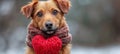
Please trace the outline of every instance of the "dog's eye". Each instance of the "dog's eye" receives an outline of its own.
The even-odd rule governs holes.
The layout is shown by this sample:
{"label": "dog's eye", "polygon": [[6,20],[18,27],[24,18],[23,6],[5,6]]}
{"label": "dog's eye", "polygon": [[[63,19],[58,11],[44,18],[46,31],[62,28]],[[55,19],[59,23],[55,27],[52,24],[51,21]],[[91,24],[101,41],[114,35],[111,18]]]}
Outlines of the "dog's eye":
{"label": "dog's eye", "polygon": [[38,17],[42,17],[43,15],[43,13],[42,12],[38,12],[37,15]]}
{"label": "dog's eye", "polygon": [[53,15],[57,15],[58,11],[57,10],[53,10],[52,13]]}

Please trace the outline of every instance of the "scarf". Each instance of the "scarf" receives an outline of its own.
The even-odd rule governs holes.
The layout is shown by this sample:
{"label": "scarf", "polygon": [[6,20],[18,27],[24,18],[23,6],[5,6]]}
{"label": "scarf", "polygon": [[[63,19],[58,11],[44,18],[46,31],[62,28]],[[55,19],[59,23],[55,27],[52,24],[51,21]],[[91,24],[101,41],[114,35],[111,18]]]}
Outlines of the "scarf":
{"label": "scarf", "polygon": [[[54,35],[59,35],[57,36],[61,39],[62,43],[62,47],[66,46],[67,44],[71,43],[72,37],[70,33],[69,32],[69,27],[67,25],[57,30]],[[26,42],[27,46],[31,47],[32,48],[33,48],[32,43],[32,39],[35,35],[39,35],[39,34],[44,36],[48,36],[46,35],[38,28],[33,26],[33,24],[30,24],[28,27],[28,33],[26,38]]]}

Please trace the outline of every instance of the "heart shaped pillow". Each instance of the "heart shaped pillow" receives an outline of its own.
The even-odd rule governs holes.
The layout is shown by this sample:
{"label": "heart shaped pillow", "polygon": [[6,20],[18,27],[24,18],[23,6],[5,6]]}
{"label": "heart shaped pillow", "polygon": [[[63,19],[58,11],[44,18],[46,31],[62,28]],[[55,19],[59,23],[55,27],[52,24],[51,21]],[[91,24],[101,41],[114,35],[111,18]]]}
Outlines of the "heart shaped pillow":
{"label": "heart shaped pillow", "polygon": [[33,37],[32,42],[33,47],[36,54],[59,54],[59,52],[62,47],[62,42],[57,36],[53,36],[47,39],[46,39],[41,35],[37,35]]}

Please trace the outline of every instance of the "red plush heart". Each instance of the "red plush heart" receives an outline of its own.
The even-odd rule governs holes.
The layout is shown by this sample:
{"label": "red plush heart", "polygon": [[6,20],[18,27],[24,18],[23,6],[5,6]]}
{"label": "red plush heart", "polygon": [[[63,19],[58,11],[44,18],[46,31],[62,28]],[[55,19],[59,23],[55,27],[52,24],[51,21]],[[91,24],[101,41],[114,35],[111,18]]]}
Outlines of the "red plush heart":
{"label": "red plush heart", "polygon": [[44,38],[44,37],[40,35],[35,35],[37,36],[33,37],[32,42],[33,47],[36,54],[59,54],[59,52],[62,46],[62,42],[57,36],[53,36],[47,39]]}

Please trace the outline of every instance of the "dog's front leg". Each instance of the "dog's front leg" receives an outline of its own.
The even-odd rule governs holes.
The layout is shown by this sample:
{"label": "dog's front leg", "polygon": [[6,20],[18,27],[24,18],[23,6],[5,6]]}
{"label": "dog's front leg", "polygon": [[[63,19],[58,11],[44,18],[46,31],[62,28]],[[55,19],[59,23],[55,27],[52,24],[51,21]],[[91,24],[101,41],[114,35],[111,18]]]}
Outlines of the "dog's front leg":
{"label": "dog's front leg", "polygon": [[29,47],[27,47],[26,50],[26,54],[35,54],[35,53],[33,49]]}
{"label": "dog's front leg", "polygon": [[69,44],[67,45],[61,49],[60,54],[70,54],[71,48],[71,44]]}

